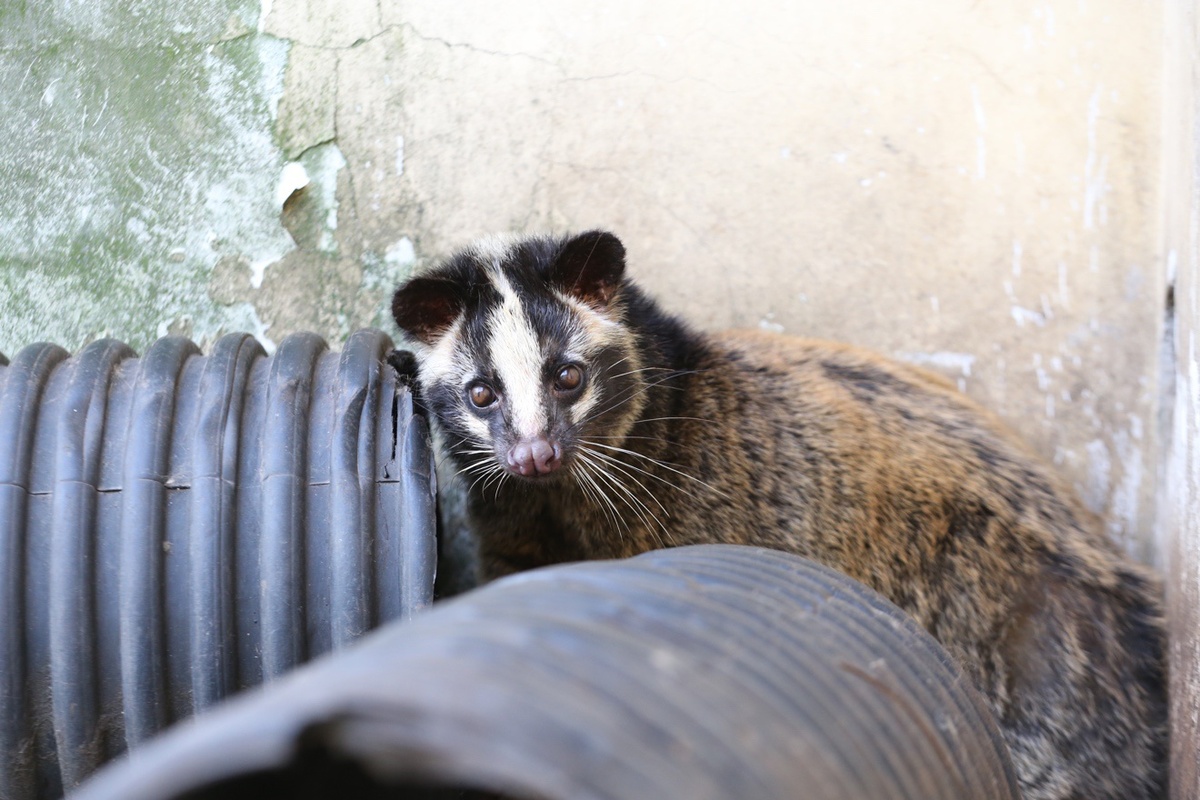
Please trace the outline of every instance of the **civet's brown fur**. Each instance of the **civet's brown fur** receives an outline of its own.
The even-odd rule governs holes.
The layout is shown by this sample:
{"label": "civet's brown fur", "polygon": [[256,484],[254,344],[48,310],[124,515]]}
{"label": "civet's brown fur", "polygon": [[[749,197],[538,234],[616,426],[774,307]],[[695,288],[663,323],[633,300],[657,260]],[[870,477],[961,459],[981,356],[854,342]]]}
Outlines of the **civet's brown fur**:
{"label": "civet's brown fur", "polygon": [[[472,489],[468,500],[484,578],[566,560],[625,557],[663,546],[719,542],[775,547],[823,562],[871,586],[912,615],[946,647],[989,700],[1008,742],[1026,799],[1127,800],[1164,797],[1166,742],[1164,635],[1156,580],[1120,555],[1068,487],[994,417],[933,374],[852,347],[759,332],[701,336],[661,312],[616,270],[616,292],[589,293],[590,272],[579,289],[554,270],[576,274],[580,265],[554,266],[574,240],[545,239],[527,251],[513,250],[505,269],[528,269],[551,285],[562,286],[632,330],[636,361],[647,368],[626,396],[630,401],[583,425],[579,438],[629,451],[604,450],[621,463],[609,471],[643,503],[639,514],[615,492],[618,519],[576,480],[510,480]],[[436,342],[437,326],[419,331],[412,307],[396,308],[401,326]],[[421,384],[439,419],[449,419],[436,386]],[[620,259],[619,245],[600,248],[602,258]],[[470,300],[462,300],[455,313],[471,314]],[[597,382],[615,373],[595,365]],[[600,438],[607,429],[620,433],[617,440]],[[576,468],[566,454],[564,473]]]}

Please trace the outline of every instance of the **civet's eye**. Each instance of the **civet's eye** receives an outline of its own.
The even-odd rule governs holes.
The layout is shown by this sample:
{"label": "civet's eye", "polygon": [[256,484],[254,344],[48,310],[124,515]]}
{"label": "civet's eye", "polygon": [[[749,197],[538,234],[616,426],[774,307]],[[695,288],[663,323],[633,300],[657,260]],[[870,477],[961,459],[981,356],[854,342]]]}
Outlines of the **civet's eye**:
{"label": "civet's eye", "polygon": [[469,386],[467,391],[469,399],[474,406],[478,408],[486,408],[496,402],[497,398],[493,390],[485,384],[481,383],[474,383]]}
{"label": "civet's eye", "polygon": [[554,389],[559,392],[570,392],[578,388],[583,383],[583,372],[581,368],[572,364],[568,364],[560,366],[555,376]]}

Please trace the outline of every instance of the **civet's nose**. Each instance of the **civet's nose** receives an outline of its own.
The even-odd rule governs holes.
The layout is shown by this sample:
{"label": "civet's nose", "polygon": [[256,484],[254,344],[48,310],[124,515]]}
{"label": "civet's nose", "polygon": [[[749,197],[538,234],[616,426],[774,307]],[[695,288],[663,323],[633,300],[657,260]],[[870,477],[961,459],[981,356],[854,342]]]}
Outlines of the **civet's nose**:
{"label": "civet's nose", "polygon": [[539,437],[534,439],[523,441],[513,446],[508,455],[509,466],[516,472],[525,477],[534,477],[549,474],[561,466],[561,454],[559,446],[543,437]]}

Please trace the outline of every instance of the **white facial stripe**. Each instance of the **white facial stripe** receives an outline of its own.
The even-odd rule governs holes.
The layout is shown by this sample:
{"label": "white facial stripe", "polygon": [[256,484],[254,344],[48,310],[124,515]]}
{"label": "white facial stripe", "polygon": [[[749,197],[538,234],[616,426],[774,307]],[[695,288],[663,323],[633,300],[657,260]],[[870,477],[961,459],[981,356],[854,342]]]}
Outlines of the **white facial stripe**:
{"label": "white facial stripe", "polygon": [[470,245],[469,249],[481,263],[494,267],[506,259],[513,246],[519,239],[513,234],[494,234],[476,240]]}
{"label": "white facial stripe", "polygon": [[569,295],[554,291],[555,298],[571,309],[579,326],[570,339],[570,348],[579,351],[589,351],[611,345],[617,341],[626,333],[618,319],[605,314]]}
{"label": "white facial stripe", "polygon": [[[627,373],[637,373],[641,367],[628,329],[621,325],[619,319],[561,292],[555,292],[556,298],[572,310],[576,325],[569,338],[569,348],[579,355],[573,359],[587,364],[587,356],[608,347],[617,347],[630,353],[625,359],[613,366],[610,377]],[[603,404],[607,402],[597,383],[590,383],[583,395],[571,408],[569,412],[572,424],[578,424],[598,408],[603,409]],[[626,401],[635,405],[640,404],[640,391],[631,393]]]}
{"label": "white facial stripe", "polygon": [[[421,351],[421,388],[428,392],[438,385],[460,386],[464,376],[474,372],[474,368],[462,343],[462,330],[466,322],[466,314],[461,314],[432,347],[426,345]],[[458,422],[480,441],[491,444],[492,434],[485,421],[463,408],[456,412]]]}
{"label": "white facial stripe", "polygon": [[440,383],[457,383],[464,369],[462,356],[459,349],[460,339],[465,320],[465,314],[461,314],[434,345],[421,347],[422,364],[420,375],[423,388],[427,389]]}
{"label": "white facial stripe", "polygon": [[[465,324],[465,314],[459,316],[433,346],[418,344],[422,364],[419,374],[423,390],[428,392],[438,384],[460,385],[464,376],[472,374],[474,368],[461,340],[462,330]],[[465,429],[480,442],[491,443],[491,433],[486,422],[463,407],[456,414],[458,420]]]}
{"label": "white facial stripe", "polygon": [[[571,423],[575,424],[584,419],[599,399],[600,391],[594,377],[589,375],[583,391],[579,398],[567,408],[566,414]],[[565,363],[574,363],[583,365],[585,372],[590,372],[592,368],[587,357],[586,336],[576,328],[569,337],[569,349],[561,355],[561,360]]]}
{"label": "white facial stripe", "polygon": [[503,274],[495,269],[492,273],[493,283],[503,300],[488,319],[488,342],[493,366],[503,384],[505,401],[512,425],[521,437],[533,437],[546,432],[547,418],[543,395],[542,355],[536,334],[523,310],[518,296]]}
{"label": "white facial stripe", "polygon": [[492,440],[491,432],[486,421],[482,418],[472,413],[463,406],[459,411],[458,416],[459,420],[462,424],[475,439],[482,443],[490,444]]}
{"label": "white facial stripe", "polygon": [[588,417],[591,412],[596,406],[601,398],[601,393],[594,383],[589,383],[580,399],[569,408],[569,414],[572,424],[577,424]]}

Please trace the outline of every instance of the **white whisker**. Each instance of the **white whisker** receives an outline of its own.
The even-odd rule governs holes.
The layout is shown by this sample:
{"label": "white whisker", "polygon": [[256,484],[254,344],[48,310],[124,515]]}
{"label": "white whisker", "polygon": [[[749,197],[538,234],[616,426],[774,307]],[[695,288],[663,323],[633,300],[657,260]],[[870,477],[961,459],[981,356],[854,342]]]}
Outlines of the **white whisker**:
{"label": "white whisker", "polygon": [[[596,499],[598,505],[617,531],[619,538],[623,542],[623,530],[626,526],[614,504],[597,482],[593,471],[599,468],[583,454],[579,453],[579,469],[576,473],[579,477],[583,478],[590,487],[589,495]],[[582,489],[584,482],[578,482]]]}
{"label": "white whisker", "polygon": [[652,367],[644,367],[609,376],[612,379],[653,371],[667,371],[671,369],[667,367]]}
{"label": "white whisker", "polygon": [[[644,395],[651,390],[675,378],[702,372],[705,370],[677,370],[652,382],[639,384],[626,390],[620,395],[613,399],[607,407],[597,412],[590,414],[587,421],[592,421],[624,405],[640,395]],[[682,390],[682,387],[666,387],[675,390]]]}
{"label": "white whisker", "polygon": [[709,424],[714,424],[712,420],[702,418],[683,416],[663,416],[665,417],[645,418],[635,420],[632,425],[661,421],[691,421]]}
{"label": "white whisker", "polygon": [[[617,470],[623,475],[636,484],[654,503],[666,518],[672,515],[655,495],[633,474],[628,471],[622,463],[610,458],[606,460],[610,463],[612,468]],[[620,488],[640,505],[661,529],[664,534],[670,539],[671,535],[670,531],[657,515],[639,498],[635,497],[634,492],[627,486],[622,485]],[[655,533],[658,538],[660,545],[666,547],[662,537]],[[604,456],[604,453],[599,453],[591,450],[593,456]],[[648,529],[650,524],[647,524]]]}
{"label": "white whisker", "polygon": [[[715,488],[708,483],[662,461],[632,450],[589,440],[587,440],[589,444],[609,450],[623,453],[643,459],[671,472],[694,482],[726,499],[730,499],[728,495]],[[670,485],[674,485],[659,476],[655,476],[648,472],[646,474],[664,481]],[[626,463],[626,465],[635,468],[633,465]]]}
{"label": "white whisker", "polygon": [[470,494],[478,483],[483,480],[494,474],[493,470],[484,470],[467,489],[467,494]]}
{"label": "white whisker", "polygon": [[702,497],[669,480],[628,462],[624,462],[612,456],[592,450],[592,454],[597,457],[614,466],[633,470],[657,481],[701,503]]}
{"label": "white whisker", "polygon": [[651,513],[649,508],[616,478],[597,464],[596,469],[596,474],[618,493],[623,502],[633,513],[650,533],[654,534],[660,545],[665,547],[661,538],[654,529],[654,523],[663,524]]}

